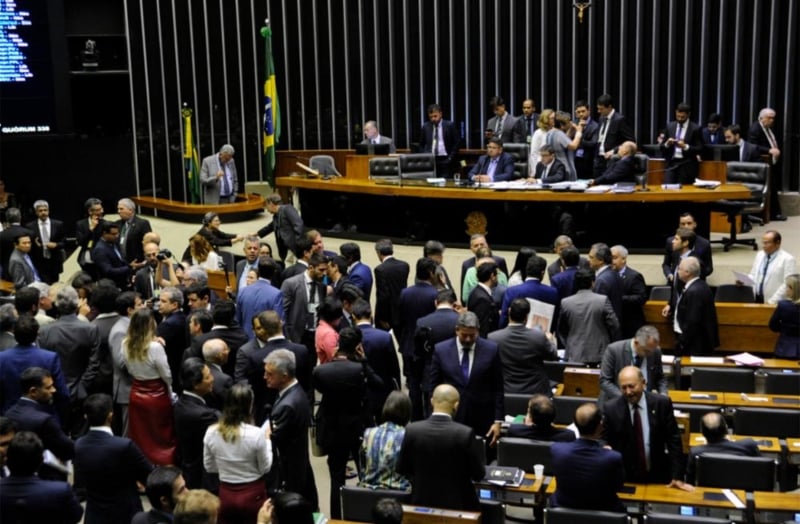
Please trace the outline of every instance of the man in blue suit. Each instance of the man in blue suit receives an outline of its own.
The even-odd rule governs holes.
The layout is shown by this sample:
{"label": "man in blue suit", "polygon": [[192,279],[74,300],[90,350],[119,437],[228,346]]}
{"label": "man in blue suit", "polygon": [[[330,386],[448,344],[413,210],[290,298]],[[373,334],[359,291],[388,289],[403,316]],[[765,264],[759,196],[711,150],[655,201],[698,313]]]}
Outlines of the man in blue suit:
{"label": "man in blue suit", "polygon": [[19,378],[24,370],[33,367],[43,368],[49,371],[55,384],[56,394],[54,398],[55,404],[65,410],[69,400],[69,392],[61,368],[60,358],[55,352],[40,348],[35,346],[39,325],[32,315],[27,314],[21,316],[16,323],[15,332],[18,346],[0,351],[0,412],[5,413],[22,395],[20,388]]}
{"label": "man in blue suit", "polygon": [[147,478],[153,467],[133,441],[126,438],[114,436],[111,430],[111,423],[113,416],[113,403],[111,397],[105,394],[93,394],[84,401],[84,409],[89,426],[89,433],[77,440],[74,464],[76,475],[80,475],[86,483],[87,498],[86,511],[86,522],[96,524],[130,522],[136,513],[142,510],[141,502],[136,483],[146,484]]}
{"label": "man in blue suit", "polygon": [[348,266],[348,270],[347,279],[361,290],[365,299],[370,300],[373,283],[372,271],[368,265],[361,263],[361,258],[360,247],[354,242],[346,242],[340,246],[340,254],[347,260]]}
{"label": "man in blue suit", "polygon": [[401,388],[400,371],[397,353],[391,335],[387,332],[372,326],[372,310],[368,301],[358,298],[352,306],[352,315],[356,326],[362,333],[362,343],[367,362],[372,369],[381,379],[384,384],[380,387],[369,387],[367,393],[370,403],[370,407],[376,421],[380,420],[384,402],[391,392]]}
{"label": "man in blue suit", "polygon": [[497,345],[493,342],[479,337],[479,324],[477,316],[468,311],[459,315],[456,325],[455,336],[436,345],[434,351],[431,369],[431,385],[434,389],[440,384],[449,384],[457,389],[461,398],[454,420],[472,428],[477,435],[485,435],[493,446],[499,437],[501,422],[504,417],[504,395],[502,369]]}
{"label": "man in blue suit", "polygon": [[262,311],[269,310],[276,311],[282,320],[284,312],[282,291],[270,283],[277,269],[277,264],[269,257],[259,257],[258,264],[259,279],[251,285],[239,290],[236,301],[236,312],[238,323],[244,330],[248,337],[252,339],[255,335],[252,326],[252,318]]}
{"label": "man in blue suit", "polygon": [[550,500],[552,506],[561,506],[576,509],[625,512],[625,508],[618,498],[617,493],[624,485],[624,468],[621,452],[604,448],[600,441],[603,433],[602,413],[595,403],[584,403],[575,411],[575,422],[581,437],[573,442],[554,442],[551,448],[554,472],[558,480],[557,490]]}
{"label": "man in blue suit", "polygon": [[92,259],[98,271],[99,278],[108,278],[114,281],[120,289],[125,290],[131,287],[131,277],[133,274],[132,269],[123,257],[119,248],[119,238],[120,234],[119,225],[113,222],[103,221],[100,225],[102,234],[100,239],[92,250]]}
{"label": "man in blue suit", "polygon": [[499,326],[502,328],[508,325],[508,311],[511,303],[517,298],[530,298],[553,305],[555,307],[553,319],[558,318],[558,309],[560,300],[558,291],[554,288],[542,283],[543,275],[547,265],[546,260],[538,255],[530,256],[526,266],[527,278],[521,285],[509,287],[504,296],[500,312],[500,321]]}
{"label": "man in blue suit", "polygon": [[10,523],[24,522],[73,524],[81,521],[83,511],[68,482],[44,480],[35,475],[42,465],[44,447],[41,441],[33,432],[21,431],[15,435],[9,444],[7,455],[7,463],[11,476],[0,480],[0,521]]}
{"label": "man in blue suit", "polygon": [[635,166],[634,162],[637,146],[635,142],[627,141],[622,144],[619,148],[619,159],[599,176],[593,180],[589,180],[589,185],[616,184],[623,182],[635,182]]}
{"label": "man in blue suit", "polygon": [[473,166],[468,175],[469,179],[476,183],[487,183],[511,180],[513,176],[514,160],[510,154],[503,152],[503,142],[497,138],[493,138],[488,141],[487,150],[487,154],[480,157],[477,163]]}

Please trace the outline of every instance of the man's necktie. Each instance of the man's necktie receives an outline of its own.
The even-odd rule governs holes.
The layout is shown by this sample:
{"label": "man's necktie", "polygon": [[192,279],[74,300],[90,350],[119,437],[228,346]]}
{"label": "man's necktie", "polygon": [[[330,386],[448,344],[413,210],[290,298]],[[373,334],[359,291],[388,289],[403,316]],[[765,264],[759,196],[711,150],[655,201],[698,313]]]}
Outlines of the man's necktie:
{"label": "man's necktie", "polygon": [[32,270],[35,282],[36,281],[41,281],[39,274],[30,257],[28,254],[24,254],[24,259],[27,264],[30,268]]}
{"label": "man's necktie", "polygon": [[534,131],[534,129],[533,118],[529,118],[531,117],[527,118],[528,132],[528,136],[533,135]]}
{"label": "man's necktie", "polygon": [[647,464],[644,439],[643,428],[640,412],[641,407],[637,404],[633,404],[631,408],[633,412],[633,429],[635,438],[637,457],[637,472],[639,476],[638,480],[644,480],[647,472]]}
{"label": "man's necktie", "polygon": [[48,226],[46,222],[40,222],[40,235],[42,244],[43,258],[49,259],[51,255],[49,250],[46,245],[50,242],[50,235]]}
{"label": "man's necktie", "polygon": [[223,169],[224,174],[222,178],[222,196],[230,196],[231,192],[230,182],[228,178],[228,170],[225,166]]}
{"label": "man's necktie", "polygon": [[462,356],[460,365],[463,378],[465,384],[469,381],[469,358],[470,347],[464,346],[462,349]]}
{"label": "man's necktie", "polygon": [[772,255],[767,255],[763,264],[762,267],[761,277],[758,285],[757,294],[757,298],[760,298],[759,302],[764,303],[764,283],[766,279],[767,274],[769,265],[771,261]]}
{"label": "man's necktie", "polygon": [[311,304],[315,303],[315,289],[314,282],[310,282],[308,283],[309,287],[309,304]]}
{"label": "man's necktie", "polygon": [[497,117],[496,119],[496,123],[494,133],[495,131],[495,136],[499,138],[500,137],[502,133],[502,129],[503,117]]}
{"label": "man's necktie", "polygon": [[633,361],[634,366],[639,367],[641,367],[642,361],[643,360],[641,356],[635,353]]}
{"label": "man's necktie", "polygon": [[433,124],[432,131],[432,152],[434,156],[438,155],[438,124]]}

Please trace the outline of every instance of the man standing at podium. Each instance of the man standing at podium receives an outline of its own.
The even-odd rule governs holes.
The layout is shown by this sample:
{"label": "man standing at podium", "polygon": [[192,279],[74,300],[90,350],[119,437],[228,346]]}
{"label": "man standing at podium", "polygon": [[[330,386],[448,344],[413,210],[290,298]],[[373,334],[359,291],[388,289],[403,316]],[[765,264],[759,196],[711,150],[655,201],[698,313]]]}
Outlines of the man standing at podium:
{"label": "man standing at podium", "polygon": [[204,188],[204,203],[208,205],[234,202],[238,191],[238,180],[236,167],[233,157],[236,150],[229,144],[225,144],[220,148],[219,153],[203,158],[200,176],[200,181]]}
{"label": "man standing at podium", "polygon": [[451,121],[443,120],[441,107],[437,104],[432,104],[427,107],[428,121],[422,126],[419,147],[419,153],[432,153],[436,159],[436,172],[438,177],[452,178],[452,163],[458,151],[461,138],[456,125]]}

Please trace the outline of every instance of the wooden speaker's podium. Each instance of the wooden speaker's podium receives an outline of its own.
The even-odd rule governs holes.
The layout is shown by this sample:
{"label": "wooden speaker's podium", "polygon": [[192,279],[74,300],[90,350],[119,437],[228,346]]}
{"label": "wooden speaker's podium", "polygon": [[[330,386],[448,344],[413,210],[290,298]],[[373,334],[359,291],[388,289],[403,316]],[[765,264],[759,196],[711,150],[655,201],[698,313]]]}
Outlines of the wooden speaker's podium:
{"label": "wooden speaker's podium", "polygon": [[566,396],[582,396],[591,398],[595,398],[599,397],[600,389],[600,370],[591,368],[567,367],[564,370],[563,383],[563,390],[562,394]]}
{"label": "wooden speaker's podium", "polygon": [[208,282],[209,291],[215,292],[220,299],[224,299],[228,298],[226,287],[230,287],[233,292],[236,292],[238,283],[234,271],[212,270],[207,270]]}

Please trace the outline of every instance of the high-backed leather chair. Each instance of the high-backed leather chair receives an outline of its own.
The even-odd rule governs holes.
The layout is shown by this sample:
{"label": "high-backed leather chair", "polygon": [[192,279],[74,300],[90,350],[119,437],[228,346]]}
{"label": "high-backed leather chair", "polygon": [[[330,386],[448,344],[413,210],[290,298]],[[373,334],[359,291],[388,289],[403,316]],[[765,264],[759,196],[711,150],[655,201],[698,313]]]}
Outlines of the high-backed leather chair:
{"label": "high-backed leather chair", "polygon": [[654,301],[670,301],[671,297],[672,290],[671,286],[653,286],[650,291],[649,300]]}
{"label": "high-backed leather chair", "polygon": [[497,466],[503,466],[516,467],[522,469],[528,473],[534,473],[534,465],[543,463],[545,474],[552,474],[552,459],[551,450],[552,442],[533,440],[525,438],[507,437],[503,437],[498,441],[497,452]]}
{"label": "high-backed leather chair", "polygon": [[526,178],[528,173],[529,144],[525,143],[504,143],[503,147],[503,151],[511,155],[514,159],[513,179]]}
{"label": "high-backed leather chair", "polygon": [[715,293],[715,302],[751,303],[755,302],[754,292],[752,286],[741,286],[734,284],[723,284],[718,286]]}
{"label": "high-backed leather chair", "polygon": [[[780,438],[800,438],[800,409],[766,408],[739,407],[734,411],[733,424],[735,433],[743,435],[751,435],[768,436]],[[786,404],[796,408],[798,404]]]}
{"label": "high-backed leather chair", "polygon": [[433,155],[429,153],[417,153],[415,154],[402,154],[398,156],[400,177],[403,179],[425,179],[437,176],[436,169],[435,159]]}
{"label": "high-backed leather chair", "polygon": [[776,462],[773,458],[741,456],[722,453],[702,453],[695,458],[697,466],[696,482],[698,486],[737,489],[743,489],[747,491],[771,491],[775,490],[777,466]]}
{"label": "high-backed leather chair", "polygon": [[318,171],[323,176],[343,176],[336,168],[334,158],[329,155],[315,155],[309,158],[309,167]]}
{"label": "high-backed leather chair", "polygon": [[[728,251],[733,244],[750,245],[754,250],[758,250],[757,240],[751,238],[745,239],[737,239],[737,217],[742,214],[746,215],[761,213],[764,209],[769,189],[769,176],[770,168],[767,164],[759,162],[727,162],[727,182],[745,185],[751,192],[750,198],[741,200],[719,200],[712,205],[712,210],[726,212],[730,226],[730,237],[724,237],[720,240],[711,241],[711,243],[723,243],[724,251]],[[753,219],[762,222],[757,217]]]}
{"label": "high-backed leather chair", "polygon": [[342,519],[344,520],[360,522],[372,522],[372,511],[378,500],[385,498],[392,498],[401,503],[406,502],[410,499],[410,493],[401,490],[377,489],[345,485],[340,488]]}
{"label": "high-backed leather chair", "polygon": [[692,389],[699,391],[714,391],[734,393],[753,393],[755,390],[755,375],[753,369],[726,368],[695,368],[692,373],[691,381],[692,385]]}
{"label": "high-backed leather chair", "polygon": [[553,401],[555,413],[554,424],[568,425],[573,423],[576,409],[581,405],[588,402],[592,402],[596,403],[597,399],[588,397],[576,396],[565,396],[554,396]]}
{"label": "high-backed leather chair", "polygon": [[397,177],[399,174],[399,170],[398,159],[394,157],[375,157],[369,159],[369,174],[370,178],[374,178]]}
{"label": "high-backed leather chair", "polygon": [[800,395],[800,372],[796,371],[769,370],[765,372],[765,393],[776,395]]}
{"label": "high-backed leather chair", "polygon": [[527,414],[528,407],[528,403],[532,395],[527,394],[509,393],[504,393],[504,402],[505,414],[508,415],[514,416]]}

